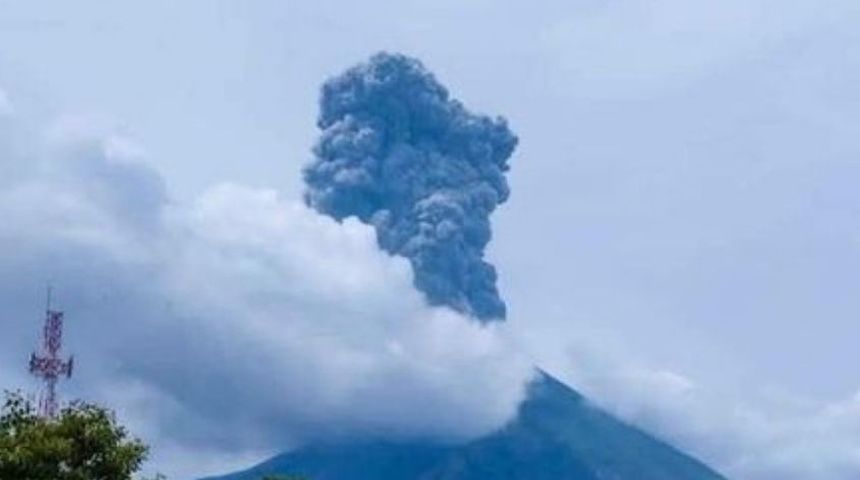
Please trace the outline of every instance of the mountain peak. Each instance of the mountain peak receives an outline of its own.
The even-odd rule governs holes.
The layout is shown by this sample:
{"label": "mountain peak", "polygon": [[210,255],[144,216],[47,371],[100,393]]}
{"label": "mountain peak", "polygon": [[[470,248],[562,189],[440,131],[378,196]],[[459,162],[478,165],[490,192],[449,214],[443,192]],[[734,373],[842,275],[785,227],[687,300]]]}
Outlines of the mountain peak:
{"label": "mountain peak", "polygon": [[356,440],[334,445],[311,445],[273,458],[249,470],[208,480],[255,480],[267,473],[303,474],[313,480],[596,480],[726,480],[722,476],[691,456],[639,429],[613,417],[593,404],[581,394],[545,372],[539,370],[515,418],[498,431],[464,444],[442,445],[429,442],[388,442]]}

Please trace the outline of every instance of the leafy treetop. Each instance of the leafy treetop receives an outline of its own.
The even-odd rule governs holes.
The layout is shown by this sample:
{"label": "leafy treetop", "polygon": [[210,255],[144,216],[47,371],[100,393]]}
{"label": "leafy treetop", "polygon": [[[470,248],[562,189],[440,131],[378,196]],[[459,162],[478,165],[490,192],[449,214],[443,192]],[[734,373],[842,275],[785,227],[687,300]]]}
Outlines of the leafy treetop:
{"label": "leafy treetop", "polygon": [[0,480],[130,480],[146,458],[149,448],[138,439],[129,437],[127,430],[117,422],[112,412],[96,405],[83,402],[74,402],[61,410],[56,418],[43,418],[38,415],[33,404],[18,393],[7,393],[0,417]]}

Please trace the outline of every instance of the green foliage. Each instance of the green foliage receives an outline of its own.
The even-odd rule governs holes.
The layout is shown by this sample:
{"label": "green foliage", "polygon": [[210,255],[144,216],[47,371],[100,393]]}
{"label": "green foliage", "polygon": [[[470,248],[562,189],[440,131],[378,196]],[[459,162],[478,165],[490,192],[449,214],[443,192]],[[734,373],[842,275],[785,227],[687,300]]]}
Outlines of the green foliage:
{"label": "green foliage", "polygon": [[113,414],[108,410],[93,404],[76,402],[62,409],[57,418],[47,419],[38,416],[34,405],[19,394],[7,393],[0,417],[0,480],[130,480],[146,457],[149,448],[138,439],[130,438],[126,429],[117,423]]}

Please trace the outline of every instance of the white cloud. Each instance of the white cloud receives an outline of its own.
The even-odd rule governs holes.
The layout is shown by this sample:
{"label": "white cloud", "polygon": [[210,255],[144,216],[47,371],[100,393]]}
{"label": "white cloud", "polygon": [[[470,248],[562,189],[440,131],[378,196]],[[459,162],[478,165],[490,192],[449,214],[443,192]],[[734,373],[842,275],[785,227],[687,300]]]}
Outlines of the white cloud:
{"label": "white cloud", "polygon": [[823,403],[790,392],[760,391],[718,391],[696,383],[680,373],[646,366],[619,350],[608,349],[603,341],[594,342],[583,336],[577,344],[569,345],[567,360],[553,360],[554,371],[606,409],[698,457],[730,478],[749,480],[855,480],[860,469],[860,395],[840,401]]}
{"label": "white cloud", "polygon": [[[189,205],[169,202],[162,178],[139,158],[142,152],[131,142],[91,131],[77,125],[49,138],[55,143],[37,169],[32,167],[24,179],[0,190],[0,313],[11,325],[0,341],[2,365],[16,365],[26,357],[37,326],[29,317],[39,308],[31,291],[39,291],[48,277],[56,285],[58,304],[68,309],[67,345],[76,355],[78,368],[70,392],[109,403],[156,444],[155,458],[173,463],[166,449],[241,456],[287,447],[303,440],[362,432],[399,436],[469,437],[495,428],[512,416],[532,369],[501,326],[483,327],[445,309],[429,309],[412,286],[409,264],[378,249],[371,229],[353,220],[338,224],[272,192],[231,185],[214,186]],[[167,473],[189,470],[186,464],[165,467]]]}

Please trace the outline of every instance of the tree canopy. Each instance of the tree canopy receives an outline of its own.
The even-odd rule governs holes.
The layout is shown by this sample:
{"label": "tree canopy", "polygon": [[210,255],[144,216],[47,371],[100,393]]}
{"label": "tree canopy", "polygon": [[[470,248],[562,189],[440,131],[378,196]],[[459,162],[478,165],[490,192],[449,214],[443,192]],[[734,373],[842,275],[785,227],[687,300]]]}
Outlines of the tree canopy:
{"label": "tree canopy", "polygon": [[[105,408],[91,403],[76,401],[63,408],[55,418],[44,418],[39,416],[34,404],[18,393],[7,392],[0,413],[0,480],[131,480],[146,459],[149,449],[140,439],[130,437],[126,428],[118,423],[113,413]],[[266,475],[260,480],[307,480],[299,476]],[[153,480],[166,480],[159,473]]]}
{"label": "tree canopy", "polygon": [[84,402],[74,402],[63,408],[55,418],[43,418],[38,415],[34,405],[20,394],[7,392],[0,417],[0,480],[131,480],[133,474],[139,470],[148,453],[148,447],[137,438],[130,438],[126,428],[117,423],[113,413],[102,407]]}

